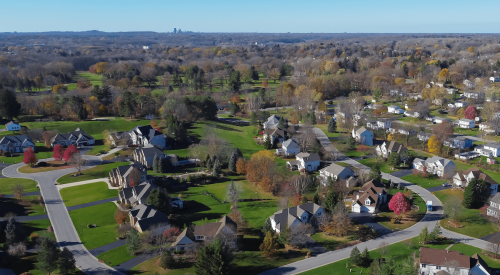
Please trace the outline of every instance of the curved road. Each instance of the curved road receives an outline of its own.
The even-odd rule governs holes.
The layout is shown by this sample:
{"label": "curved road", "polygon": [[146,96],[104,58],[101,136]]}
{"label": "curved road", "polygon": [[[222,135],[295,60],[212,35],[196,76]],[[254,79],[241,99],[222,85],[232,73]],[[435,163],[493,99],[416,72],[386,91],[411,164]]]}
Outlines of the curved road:
{"label": "curved road", "polygon": [[[29,174],[19,173],[17,169],[25,163],[14,164],[3,169],[3,175],[7,177],[18,178],[28,178],[37,181],[40,187],[40,190],[46,204],[47,213],[54,230],[58,243],[59,247],[67,247],[74,254],[77,267],[85,273],[91,275],[104,272],[115,275],[124,275],[110,267],[99,262],[84,246],[81,242],[64,203],[55,184],[56,180],[62,176],[77,171],[74,168],[38,173]],[[90,156],[84,156],[88,161],[86,166],[82,170],[87,169],[99,164],[102,160],[98,157]],[[46,159],[42,161],[49,161],[54,159]]]}
{"label": "curved road", "polygon": [[[432,230],[443,215],[443,206],[439,199],[424,188],[388,174],[382,173],[383,178],[392,180],[395,183],[399,183],[421,196],[424,201],[432,200],[434,205],[434,211],[428,211],[421,221],[409,228],[404,230],[388,234],[378,238],[356,245],[360,251],[365,249],[372,250],[377,249],[381,243],[391,244],[418,236],[422,230],[427,226],[428,230]],[[349,247],[343,249],[327,252],[311,258],[296,262],[274,269],[261,273],[261,275],[285,275],[297,274],[303,272],[344,259],[349,257],[353,247]],[[442,228],[442,236],[486,250],[490,250],[486,241],[459,234]],[[327,151],[339,153],[338,150],[333,146],[327,136],[319,128],[313,128],[318,139]],[[351,159],[344,156],[339,161],[345,162],[359,169],[369,170],[370,168]]]}

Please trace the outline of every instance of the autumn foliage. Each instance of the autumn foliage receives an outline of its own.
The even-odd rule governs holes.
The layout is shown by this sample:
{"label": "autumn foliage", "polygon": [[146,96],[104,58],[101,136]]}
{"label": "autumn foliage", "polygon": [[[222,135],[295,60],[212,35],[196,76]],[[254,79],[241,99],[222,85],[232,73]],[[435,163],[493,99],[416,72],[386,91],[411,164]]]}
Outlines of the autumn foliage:
{"label": "autumn foliage", "polygon": [[432,135],[428,141],[428,148],[430,153],[434,154],[438,154],[440,150],[440,145],[439,141],[435,135]]}
{"label": "autumn foliage", "polygon": [[123,223],[127,222],[128,216],[128,212],[126,211],[124,211],[119,208],[117,208],[117,210],[115,212],[114,217],[117,223],[120,224],[125,224]]}
{"label": "autumn foliage", "polygon": [[241,175],[244,174],[246,174],[246,163],[244,159],[243,158],[239,158],[236,164],[236,172]]}
{"label": "autumn foliage", "polygon": [[276,164],[274,161],[275,155],[271,151],[263,150],[252,155],[251,159],[247,163],[245,168],[247,173],[246,177],[248,181],[256,183],[256,182],[260,182],[262,178],[270,172],[270,169],[274,168]]}
{"label": "autumn foliage", "polygon": [[411,207],[409,202],[405,195],[400,192],[399,192],[394,195],[389,203],[389,209],[393,211],[397,216],[401,213],[405,213],[411,210]]}
{"label": "autumn foliage", "polygon": [[74,145],[71,145],[65,150],[63,158],[67,163],[75,153],[79,153],[79,152],[78,148]]}
{"label": "autumn foliage", "polygon": [[475,107],[473,106],[469,106],[465,109],[464,116],[466,119],[475,120],[475,116],[476,118],[478,115],[478,113]]}
{"label": "autumn foliage", "polygon": [[63,157],[63,153],[64,151],[63,146],[58,144],[59,145],[54,146],[53,153],[53,158],[57,161],[61,161]]}
{"label": "autumn foliage", "polygon": [[34,166],[37,162],[38,161],[34,151],[30,148],[32,147],[28,147],[24,152],[24,156],[23,161],[25,164],[29,164],[32,166]]}

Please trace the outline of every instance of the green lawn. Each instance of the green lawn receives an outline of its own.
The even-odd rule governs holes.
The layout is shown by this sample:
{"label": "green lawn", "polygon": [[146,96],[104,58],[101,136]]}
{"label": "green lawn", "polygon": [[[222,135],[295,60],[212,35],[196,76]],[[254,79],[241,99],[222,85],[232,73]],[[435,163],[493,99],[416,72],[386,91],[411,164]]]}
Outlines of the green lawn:
{"label": "green lawn", "polygon": [[390,166],[387,161],[384,161],[378,158],[369,158],[367,159],[363,159],[358,161],[358,162],[371,168],[373,166],[377,163],[380,168],[381,172],[389,174],[399,170],[401,168],[399,167],[395,168],[395,167]]}
{"label": "green lawn", "polygon": [[103,145],[96,145],[85,154],[88,155],[96,155],[96,154],[101,152],[102,151],[109,152],[110,150],[110,146],[108,145],[102,144],[103,143],[102,140],[96,140],[96,144],[99,143],[100,143]]}
{"label": "green lawn", "polygon": [[482,249],[476,247],[461,243],[459,243],[454,245],[448,250],[456,251],[460,251],[460,252],[465,255],[472,256],[477,253],[486,262],[490,268],[496,268],[496,269],[500,268],[500,259],[496,259],[487,255],[484,254]]}
{"label": "green lawn", "polygon": [[328,128],[328,124],[317,124],[313,126],[316,127],[323,131],[328,138],[335,138],[340,136],[342,134],[338,132],[333,133],[329,133],[327,130]]}
{"label": "green lawn", "polygon": [[[471,164],[467,164],[458,160],[454,161],[456,165],[455,171],[463,171],[469,169],[473,167],[477,167],[473,164],[477,163],[478,160],[479,162],[479,158],[477,158],[471,161]],[[488,175],[494,180],[498,182],[500,182],[500,173],[484,169],[481,169],[481,172],[482,171]],[[482,157],[483,159],[486,157]]]}
{"label": "green lawn", "polygon": [[459,134],[466,135],[474,136],[478,134],[479,130],[479,128],[475,127],[477,128],[468,129],[456,127],[454,128],[454,132]]}
{"label": "green lawn", "polygon": [[21,184],[24,188],[24,192],[33,192],[38,191],[38,188],[36,187],[37,183],[36,181],[30,179],[12,178],[0,178],[0,194],[13,194],[12,188],[17,184]]}
{"label": "green lawn", "polygon": [[98,255],[97,259],[104,260],[107,265],[112,267],[123,263],[127,261],[136,257],[136,256],[131,255],[127,252],[126,245],[119,247],[103,253],[99,255]]}
{"label": "green lawn", "polygon": [[441,180],[434,176],[427,178],[423,178],[419,176],[412,175],[408,175],[400,178],[402,179],[412,183],[420,186],[424,188],[429,188],[439,186],[446,182],[445,180]]}
{"label": "green lawn", "polygon": [[[117,208],[113,202],[102,204],[71,211],[69,213],[75,227],[75,228],[79,235],[81,240],[87,249],[93,249],[116,241],[117,234],[116,230],[118,226],[114,218],[114,214]],[[97,228],[86,228],[90,224],[96,224]]]}
{"label": "green lawn", "polygon": [[129,162],[115,162],[101,165],[82,171],[81,175],[76,177],[71,177],[70,174],[64,175],[56,181],[61,184],[64,184],[89,180],[104,178],[108,177],[111,170],[120,166],[129,165]]}
{"label": "green lawn", "polygon": [[22,223],[23,229],[26,233],[27,237],[29,237],[31,233],[36,233],[40,236],[47,236],[54,239],[55,241],[55,235],[53,232],[51,233],[48,232],[47,229],[51,224],[49,219],[44,219],[40,220],[32,221]]}
{"label": "green lawn", "polygon": [[331,251],[336,249],[338,246],[358,239],[359,237],[356,232],[352,231],[350,235],[342,237],[332,236],[328,236],[323,232],[319,232],[312,235],[311,236],[312,239],[323,246],[326,249]]}
{"label": "green lawn", "polygon": [[[85,78],[89,80],[92,84],[93,85],[97,85],[102,86],[102,77],[101,75],[93,74],[87,71],[88,72],[79,72],[74,78],[74,80],[78,81],[81,78]],[[67,85],[69,91],[77,89],[76,88],[76,84],[78,83],[71,83]]]}
{"label": "green lawn", "polygon": [[[418,206],[418,210],[407,213],[402,215],[403,217],[402,222],[396,224],[391,222],[390,219],[396,217],[395,213],[387,208],[388,212],[381,212],[378,219],[379,223],[385,227],[391,230],[403,230],[412,226],[422,219],[427,212],[426,203],[418,194],[412,192],[413,201],[413,205]],[[398,192],[404,193],[404,190],[392,189],[388,189],[388,201]]]}
{"label": "green lawn", "polygon": [[[0,156],[0,163],[14,164],[19,163],[23,161],[24,155],[22,154],[18,156],[10,157]],[[52,158],[53,154],[53,152],[52,151],[48,152],[38,152],[39,147],[37,145],[36,149],[37,153],[36,154],[37,159],[42,160],[40,159]],[[1,136],[0,139],[2,138]]]}
{"label": "green lawn", "polygon": [[100,200],[116,197],[118,196],[118,191],[113,189],[108,189],[107,183],[103,182],[98,182],[94,183],[71,187],[60,189],[61,196],[64,202],[67,207]]}

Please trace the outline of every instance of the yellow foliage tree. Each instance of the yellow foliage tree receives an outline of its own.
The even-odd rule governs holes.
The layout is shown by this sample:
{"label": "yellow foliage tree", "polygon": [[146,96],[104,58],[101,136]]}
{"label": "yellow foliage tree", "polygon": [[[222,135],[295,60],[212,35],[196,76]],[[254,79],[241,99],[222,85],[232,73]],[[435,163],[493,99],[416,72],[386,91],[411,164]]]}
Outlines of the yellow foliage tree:
{"label": "yellow foliage tree", "polygon": [[460,108],[457,112],[457,118],[460,119],[464,118],[464,114],[465,112],[464,108]]}
{"label": "yellow foliage tree", "polygon": [[441,81],[446,81],[448,79],[449,75],[449,70],[447,68],[443,68],[439,74],[438,77]]}
{"label": "yellow foliage tree", "polygon": [[393,134],[389,134],[387,137],[388,142],[389,141],[392,141],[394,137],[393,138]]}
{"label": "yellow foliage tree", "polygon": [[428,146],[429,150],[430,153],[435,154],[439,153],[440,149],[440,145],[439,141],[435,135],[433,135],[429,138],[428,142]]}
{"label": "yellow foliage tree", "polygon": [[395,84],[398,85],[403,84],[405,83],[405,79],[403,78],[396,78],[394,81]]}
{"label": "yellow foliage tree", "polygon": [[474,49],[471,45],[468,49],[468,52],[472,53],[474,50]]}
{"label": "yellow foliage tree", "polygon": [[100,62],[94,65],[96,70],[96,73],[99,74],[103,74],[106,70],[107,66],[107,62]]}
{"label": "yellow foliage tree", "polygon": [[65,85],[61,84],[56,84],[58,85],[53,86],[52,92],[57,94],[63,91],[67,91],[67,87]]}

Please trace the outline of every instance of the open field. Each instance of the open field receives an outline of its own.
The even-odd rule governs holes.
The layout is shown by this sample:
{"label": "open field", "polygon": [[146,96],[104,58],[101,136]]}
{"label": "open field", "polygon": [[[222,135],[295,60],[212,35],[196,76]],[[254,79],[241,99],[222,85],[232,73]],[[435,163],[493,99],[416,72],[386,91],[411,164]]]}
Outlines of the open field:
{"label": "open field", "polygon": [[13,192],[12,188],[17,184],[21,184],[24,188],[24,192],[33,192],[38,191],[38,188],[36,187],[37,183],[36,181],[30,179],[12,178],[0,178],[0,194],[13,194]]}
{"label": "open field", "polygon": [[108,185],[104,182],[96,182],[92,183],[78,186],[64,188],[60,190],[61,196],[66,206],[72,206],[101,200],[116,197],[118,196],[118,191],[113,189],[108,189]]}
{"label": "open field", "polygon": [[108,177],[111,170],[120,166],[129,165],[129,162],[113,162],[115,163],[102,164],[92,168],[82,171],[81,175],[74,177],[70,177],[73,173],[65,175],[58,179],[57,182],[61,184],[84,181],[89,180],[104,178]]}

